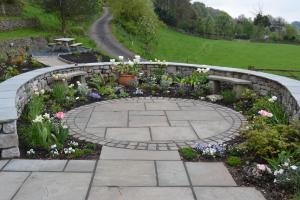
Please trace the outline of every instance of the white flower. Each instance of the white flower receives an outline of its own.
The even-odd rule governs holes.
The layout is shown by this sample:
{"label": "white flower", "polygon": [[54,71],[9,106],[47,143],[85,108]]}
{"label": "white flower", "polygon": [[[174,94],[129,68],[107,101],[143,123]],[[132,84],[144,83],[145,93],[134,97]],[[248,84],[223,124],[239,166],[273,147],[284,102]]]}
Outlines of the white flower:
{"label": "white flower", "polygon": [[141,61],[137,59],[133,59],[133,61],[136,65],[137,64]]}
{"label": "white flower", "polygon": [[43,115],[44,118],[49,120],[50,118],[50,114],[46,113]]}
{"label": "white flower", "polygon": [[276,181],[278,180],[274,179],[274,183],[278,182]]}
{"label": "white flower", "polygon": [[117,61],[114,59],[110,59],[111,64],[112,63],[115,63]]}
{"label": "white flower", "polygon": [[124,59],[124,56],[120,56],[117,58],[121,61],[125,60]]}
{"label": "white flower", "polygon": [[72,141],[71,140],[70,145],[77,147],[79,145],[78,142]]}
{"label": "white flower", "polygon": [[33,93],[36,95],[39,96],[40,93],[37,91]]}
{"label": "white flower", "polygon": [[273,103],[277,101],[279,99],[275,96],[272,96],[268,101]]}
{"label": "white flower", "polygon": [[40,94],[43,94],[41,95],[45,94],[45,90],[43,88],[41,91],[40,89]]}
{"label": "white flower", "polygon": [[284,167],[288,167],[289,165],[288,161],[287,163],[286,161],[283,165]]}
{"label": "white flower", "polygon": [[141,58],[141,56],[137,55],[135,55],[135,59],[138,60],[142,59]]}
{"label": "white flower", "polygon": [[52,149],[56,149],[57,147],[56,143],[55,145],[54,143],[53,146],[52,144],[50,148]]}
{"label": "white flower", "polygon": [[74,98],[77,100],[79,100],[79,97]]}
{"label": "white flower", "polygon": [[68,129],[68,126],[67,125],[63,125],[64,130],[65,129]]}
{"label": "white flower", "polygon": [[74,84],[70,84],[69,87],[69,88],[73,88],[74,86]]}
{"label": "white flower", "polygon": [[75,83],[79,86],[81,86],[81,82],[79,81],[78,81]]}
{"label": "white flower", "polygon": [[284,170],[282,169],[278,170],[277,169],[274,173],[275,176],[280,175],[284,173]]}
{"label": "white flower", "polygon": [[134,65],[134,61],[133,63],[130,59],[128,62],[128,65],[133,66]]}
{"label": "white flower", "polygon": [[292,170],[297,170],[298,168],[298,167],[294,165],[290,167]]}
{"label": "white flower", "polygon": [[42,115],[37,116],[32,122],[35,123],[39,123],[43,122],[44,119]]}
{"label": "white flower", "polygon": [[29,149],[31,150],[27,151],[27,155],[34,155],[35,153],[34,149]]}

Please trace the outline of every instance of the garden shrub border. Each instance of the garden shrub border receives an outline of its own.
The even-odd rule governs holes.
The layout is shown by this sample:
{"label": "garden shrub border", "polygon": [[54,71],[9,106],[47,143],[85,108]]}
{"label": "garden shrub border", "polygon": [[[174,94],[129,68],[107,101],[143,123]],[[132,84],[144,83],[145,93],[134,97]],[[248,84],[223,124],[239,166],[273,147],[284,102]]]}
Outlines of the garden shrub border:
{"label": "garden shrub border", "polygon": [[[19,157],[18,139],[16,123],[22,112],[25,105],[30,99],[33,92],[33,88],[44,89],[48,89],[48,87],[53,81],[52,75],[58,73],[62,74],[77,71],[86,71],[88,75],[86,76],[90,77],[94,74],[108,74],[112,72],[111,67],[113,63],[90,63],[88,64],[76,64],[52,67],[40,69],[19,75],[1,83],[0,86],[0,144],[1,158],[6,158]],[[268,95],[270,92],[278,97],[278,101],[282,103],[291,120],[292,118],[300,119],[300,81],[294,80],[284,77],[265,73],[233,68],[219,67],[215,66],[199,65],[179,63],[167,63],[167,72],[172,73],[179,72],[185,75],[189,75],[198,68],[210,68],[210,74],[215,75],[237,78],[251,81],[253,86],[254,91],[261,95]],[[154,68],[160,65],[160,63],[154,62],[141,62],[142,70],[146,72],[150,72]]]}

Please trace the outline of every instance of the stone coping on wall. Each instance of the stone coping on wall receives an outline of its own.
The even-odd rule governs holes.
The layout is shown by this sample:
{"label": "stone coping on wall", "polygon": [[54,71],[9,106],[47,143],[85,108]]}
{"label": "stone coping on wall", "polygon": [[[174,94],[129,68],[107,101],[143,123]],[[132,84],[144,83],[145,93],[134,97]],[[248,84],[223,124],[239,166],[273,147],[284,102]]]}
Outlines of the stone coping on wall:
{"label": "stone coping on wall", "polygon": [[[19,97],[17,96],[18,90],[31,81],[37,79],[45,74],[51,73],[53,74],[58,72],[60,73],[65,70],[72,70],[72,68],[86,68],[98,66],[110,66],[112,63],[90,63],[88,64],[75,64],[44,68],[22,74],[0,83],[0,124],[7,121],[18,120],[18,114],[17,105]],[[191,64],[177,63],[173,63],[169,62],[167,66],[174,67],[201,68],[205,67],[210,68],[212,72],[239,73],[244,75],[253,76],[265,79],[275,82],[282,86],[293,96],[299,107],[300,103],[300,81],[295,80],[288,78],[276,75],[265,73],[253,71],[234,68],[220,67],[216,66],[202,65]],[[157,65],[157,62],[142,62],[141,65],[151,66],[152,65]]]}

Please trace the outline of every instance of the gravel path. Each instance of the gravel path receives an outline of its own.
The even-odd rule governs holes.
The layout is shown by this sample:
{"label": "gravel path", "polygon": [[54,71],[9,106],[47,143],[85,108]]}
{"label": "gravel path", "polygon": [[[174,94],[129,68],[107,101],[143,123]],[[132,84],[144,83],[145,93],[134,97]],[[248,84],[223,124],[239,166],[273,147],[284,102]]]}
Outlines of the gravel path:
{"label": "gravel path", "polygon": [[119,43],[116,39],[112,34],[111,26],[110,25],[113,18],[108,8],[104,7],[103,13],[102,17],[95,22],[92,26],[89,34],[91,39],[95,41],[97,45],[100,49],[108,54],[113,57],[123,56],[126,58],[133,58],[135,54],[131,52]]}

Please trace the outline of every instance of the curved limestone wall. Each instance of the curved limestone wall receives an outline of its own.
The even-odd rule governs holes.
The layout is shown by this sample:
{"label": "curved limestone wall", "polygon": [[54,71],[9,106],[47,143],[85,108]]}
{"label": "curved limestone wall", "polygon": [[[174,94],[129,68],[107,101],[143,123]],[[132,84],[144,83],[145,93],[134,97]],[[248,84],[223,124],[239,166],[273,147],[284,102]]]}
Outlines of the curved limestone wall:
{"label": "curved limestone wall", "polygon": [[[0,145],[1,157],[4,158],[19,157],[18,138],[16,123],[22,112],[24,107],[33,93],[33,88],[47,89],[52,82],[52,74],[65,73],[76,71],[86,71],[88,76],[101,73],[106,74],[111,72],[111,63],[90,63],[92,64],[69,65],[45,68],[25,73],[10,79],[0,84]],[[299,118],[300,92],[300,81],[293,80],[285,77],[258,72],[232,68],[228,68],[213,66],[196,65],[177,63],[168,63],[167,69],[169,73],[174,73],[179,72],[185,74],[189,74],[198,68],[209,67],[211,70],[211,74],[237,78],[251,81],[255,91],[263,95],[267,95],[270,91],[271,95],[276,95],[285,107],[291,118]],[[158,67],[158,63],[146,62],[141,63],[142,67],[145,72],[150,72],[153,68]]]}

